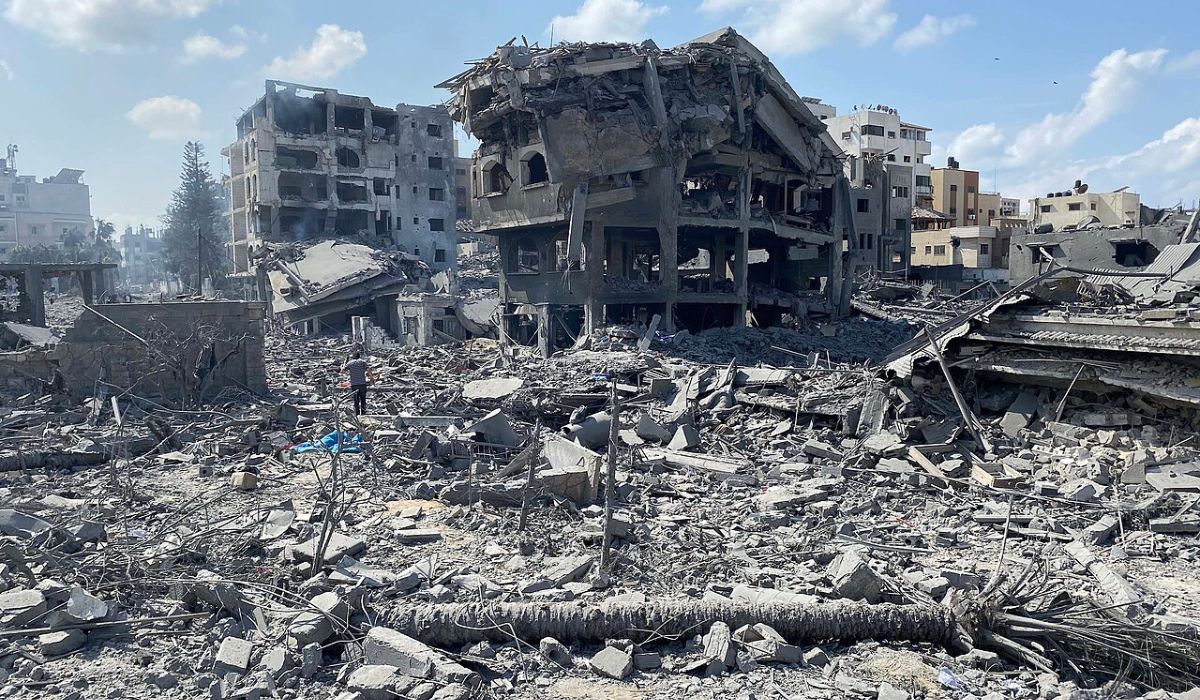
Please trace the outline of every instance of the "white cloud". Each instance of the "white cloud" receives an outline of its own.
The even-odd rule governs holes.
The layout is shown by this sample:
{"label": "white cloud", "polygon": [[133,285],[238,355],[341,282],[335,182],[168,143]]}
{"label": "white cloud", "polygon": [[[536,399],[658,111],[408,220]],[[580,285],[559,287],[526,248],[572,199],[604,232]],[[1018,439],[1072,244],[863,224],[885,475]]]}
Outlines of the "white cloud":
{"label": "white cloud", "polygon": [[724,14],[736,11],[741,13],[740,24],[749,29],[748,36],[759,48],[770,54],[786,55],[804,53],[848,39],[854,40],[861,46],[872,45],[891,32],[898,18],[890,9],[890,0],[703,0],[699,10],[711,14]]}
{"label": "white cloud", "polygon": [[1027,164],[1060,153],[1080,138],[1118,113],[1132,105],[1143,78],[1156,72],[1162,64],[1166,49],[1156,49],[1133,53],[1118,49],[1105,56],[1092,71],[1090,83],[1077,107],[1072,112],[1047,114],[1040,121],[1021,130],[1006,150],[1009,161],[1013,166]]}
{"label": "white cloud", "polygon": [[1194,69],[1200,67],[1200,50],[1194,50],[1167,63],[1167,71],[1173,73],[1186,72]]}
{"label": "white cloud", "polygon": [[910,51],[915,49],[932,45],[940,40],[964,29],[976,26],[976,20],[970,15],[960,15],[949,17],[938,17],[926,14],[917,25],[899,35],[893,45],[902,51]]}
{"label": "white cloud", "polygon": [[196,17],[221,0],[11,0],[2,15],[11,23],[42,34],[54,43],[84,51],[94,50],[119,51],[153,42],[157,25],[166,20]]}
{"label": "white cloud", "polygon": [[335,24],[325,24],[317,29],[315,38],[309,47],[297,49],[288,57],[277,56],[265,69],[269,77],[295,81],[324,80],[332,78],[345,69],[353,65],[366,55],[367,49],[364,35],[358,31],[346,30]]}
{"label": "white cloud", "polygon": [[955,136],[944,150],[944,155],[954,157],[969,169],[978,169],[1001,154],[1004,137],[1000,129],[993,123],[972,125]]}
{"label": "white cloud", "polygon": [[666,13],[669,8],[665,6],[652,6],[637,0],[584,0],[574,14],[554,16],[545,31],[556,41],[638,41],[645,38],[645,29],[650,20]]}
{"label": "white cloud", "polygon": [[188,63],[195,63],[207,59],[232,60],[244,55],[247,49],[245,41],[224,42],[216,37],[201,32],[194,35],[185,40],[183,47],[183,62]]}
{"label": "white cloud", "polygon": [[1026,199],[1066,189],[1078,178],[1090,184],[1092,191],[1105,192],[1127,185],[1141,194],[1143,202],[1150,206],[1169,206],[1181,201],[1189,205],[1200,193],[1200,118],[1190,117],[1168,129],[1159,137],[1128,153],[1107,157],[1070,161],[1026,172],[1021,181],[1005,190],[1005,194]]}
{"label": "white cloud", "polygon": [[127,120],[145,131],[149,138],[156,140],[186,140],[200,135],[201,107],[194,101],[176,96],[160,96],[144,100],[133,107],[126,115]]}
{"label": "white cloud", "polygon": [[5,60],[0,60],[0,78],[10,81],[14,79],[15,75],[9,64]]}

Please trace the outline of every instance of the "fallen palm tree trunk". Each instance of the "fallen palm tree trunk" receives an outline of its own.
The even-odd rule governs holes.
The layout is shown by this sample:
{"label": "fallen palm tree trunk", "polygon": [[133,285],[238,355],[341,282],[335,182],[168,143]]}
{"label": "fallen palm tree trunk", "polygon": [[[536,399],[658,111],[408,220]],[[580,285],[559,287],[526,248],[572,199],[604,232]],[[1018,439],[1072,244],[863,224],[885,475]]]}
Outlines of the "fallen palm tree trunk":
{"label": "fallen palm tree trunk", "polygon": [[515,637],[535,643],[547,636],[566,642],[592,642],[624,637],[643,642],[706,631],[713,622],[722,621],[734,629],[747,624],[766,623],[794,643],[834,640],[849,642],[867,640],[920,642],[948,646],[957,638],[957,627],[951,610],[939,605],[926,607],[842,602],[799,604],[692,601],[659,601],[644,603],[614,603],[592,606],[575,603],[502,603],[438,604],[400,607],[395,610],[388,626],[429,644],[447,647],[480,641],[506,642]]}

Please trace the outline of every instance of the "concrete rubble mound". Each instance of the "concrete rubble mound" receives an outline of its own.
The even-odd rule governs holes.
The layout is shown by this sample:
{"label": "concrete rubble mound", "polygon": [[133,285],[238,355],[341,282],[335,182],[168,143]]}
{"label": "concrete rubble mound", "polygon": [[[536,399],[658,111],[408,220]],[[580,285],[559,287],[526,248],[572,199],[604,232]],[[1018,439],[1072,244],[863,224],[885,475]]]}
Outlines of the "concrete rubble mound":
{"label": "concrete rubble mound", "polygon": [[[820,124],[760,51],[729,28],[669,50],[645,44],[506,45],[448,82],[454,116],[482,141],[476,164],[497,188],[476,228],[500,240],[435,274],[423,258],[337,238],[265,245],[256,261],[270,301],[187,300],[115,304],[67,295],[0,328],[0,698],[335,698],[342,700],[585,697],[963,699],[1200,698],[1200,326],[1200,245],[1181,240],[1135,276],[1055,264],[1004,292],[985,284],[957,297],[894,279],[864,278],[849,205],[850,185]],[[345,363],[362,354],[371,368],[366,411],[354,411]],[[356,319],[378,302],[402,342],[385,342]],[[294,85],[271,104],[298,101]]]}

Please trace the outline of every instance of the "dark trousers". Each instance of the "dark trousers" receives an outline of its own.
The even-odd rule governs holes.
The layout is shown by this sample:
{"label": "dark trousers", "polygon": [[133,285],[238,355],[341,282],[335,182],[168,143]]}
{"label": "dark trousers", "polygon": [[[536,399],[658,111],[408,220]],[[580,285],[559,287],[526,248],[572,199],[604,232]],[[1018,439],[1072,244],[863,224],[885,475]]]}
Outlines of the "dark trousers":
{"label": "dark trousers", "polygon": [[354,405],[354,412],[356,416],[362,415],[367,412],[367,401],[368,385],[352,385],[351,388],[353,393]]}

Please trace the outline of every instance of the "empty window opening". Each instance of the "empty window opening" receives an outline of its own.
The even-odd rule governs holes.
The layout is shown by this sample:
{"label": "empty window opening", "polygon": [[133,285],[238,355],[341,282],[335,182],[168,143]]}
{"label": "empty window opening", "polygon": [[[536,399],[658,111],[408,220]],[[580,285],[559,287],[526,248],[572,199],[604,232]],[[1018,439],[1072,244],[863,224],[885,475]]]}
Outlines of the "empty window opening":
{"label": "empty window opening", "polygon": [[520,238],[512,249],[508,267],[509,273],[522,274],[535,274],[540,272],[540,253],[535,241],[530,238]]}
{"label": "empty window opening", "polygon": [[315,151],[304,149],[297,149],[280,146],[276,148],[276,165],[282,168],[316,169],[318,162],[318,156]]}
{"label": "empty window opening", "polygon": [[1068,211],[1081,211],[1082,207],[1082,203],[1068,203]]}
{"label": "empty window opening", "polygon": [[430,187],[429,190],[428,197],[430,201],[445,201],[445,190],[441,188]]}
{"label": "empty window opening", "polygon": [[347,107],[343,106],[335,106],[334,113],[335,128],[340,133],[346,133],[361,132],[365,127],[365,110],[360,108]]}
{"label": "empty window opening", "polygon": [[367,189],[364,183],[350,182],[343,182],[339,181],[337,184],[337,196],[340,202],[367,202],[368,198]]}
{"label": "empty window opening", "polygon": [[396,135],[398,123],[398,116],[394,113],[377,110],[372,110],[372,135],[377,138]]}
{"label": "empty window opening", "polygon": [[434,262],[446,262],[446,250],[438,247],[435,251]]}
{"label": "empty window opening", "polygon": [[292,199],[310,202],[324,201],[328,199],[327,180],[324,176],[297,173],[284,171],[279,173],[277,186],[280,199]]}
{"label": "empty window opening", "polygon": [[384,196],[388,194],[389,189],[387,180],[383,178],[373,178],[373,191],[375,195]]}
{"label": "empty window opening", "polygon": [[342,167],[357,169],[361,167],[361,159],[358,153],[346,146],[341,146],[336,150],[336,154],[338,165]]}
{"label": "empty window opening", "polygon": [[862,213],[867,213],[870,211],[869,204],[869,200],[864,198],[858,198],[857,201],[857,212]]}
{"label": "empty window opening", "polygon": [[530,185],[539,183],[548,182],[548,173],[546,163],[544,156],[540,153],[535,152],[528,158],[524,162],[524,171],[525,183]]}
{"label": "empty window opening", "polygon": [[990,255],[990,245],[985,243],[981,243],[979,249],[980,255]]}
{"label": "empty window opening", "polygon": [[503,165],[499,162],[495,162],[484,171],[484,183],[485,189],[484,194],[495,194],[502,193],[506,190],[511,178]]}
{"label": "empty window opening", "polygon": [[428,169],[439,170],[443,169],[443,158],[439,156],[428,156]]}
{"label": "empty window opening", "polygon": [[936,256],[944,256],[946,253],[946,245],[935,245],[933,253]]}
{"label": "empty window opening", "polygon": [[438,218],[430,218],[429,221],[430,231],[444,231],[444,219]]}
{"label": "empty window opening", "polygon": [[1114,259],[1117,264],[1126,267],[1143,267],[1150,264],[1157,256],[1159,250],[1148,241],[1141,240],[1139,241],[1113,241],[1114,253]]}
{"label": "empty window opening", "polygon": [[427,135],[434,137],[442,137],[442,128],[440,124],[431,123],[427,125]]}

